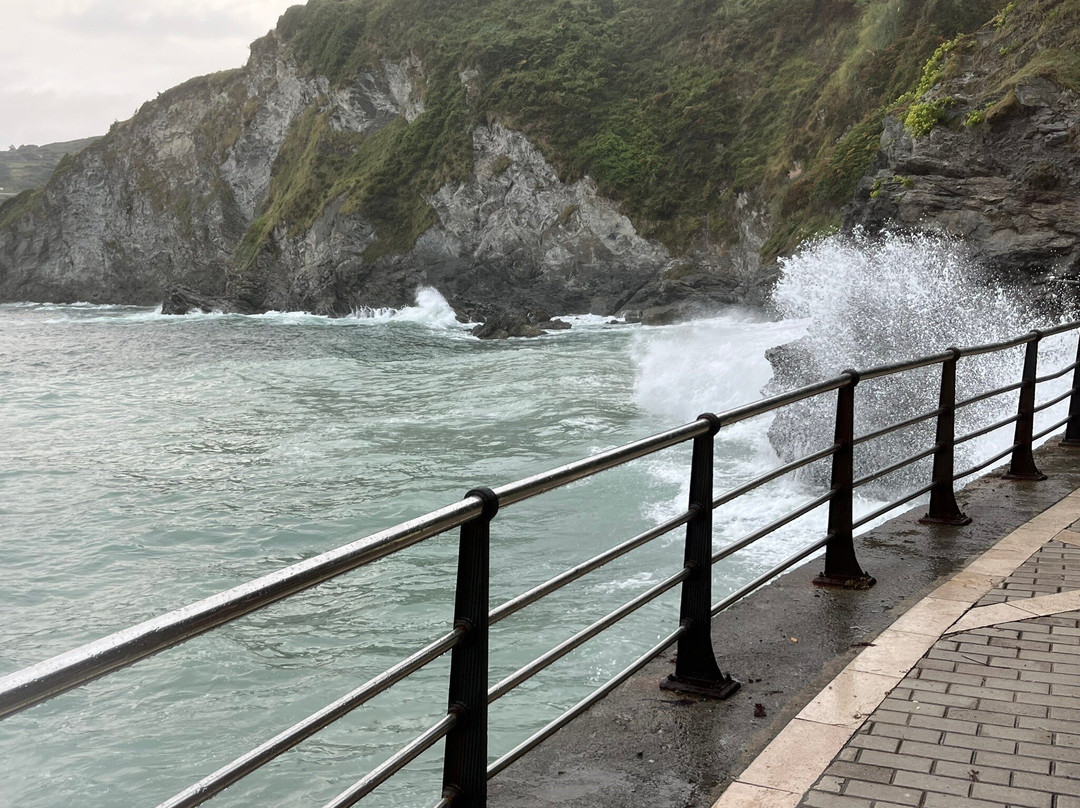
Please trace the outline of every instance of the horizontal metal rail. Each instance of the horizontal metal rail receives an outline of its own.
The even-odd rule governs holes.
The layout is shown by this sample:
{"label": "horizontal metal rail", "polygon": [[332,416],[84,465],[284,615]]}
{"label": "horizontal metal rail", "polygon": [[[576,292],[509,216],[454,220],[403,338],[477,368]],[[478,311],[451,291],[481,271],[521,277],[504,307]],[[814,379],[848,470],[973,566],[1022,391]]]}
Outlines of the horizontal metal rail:
{"label": "horizontal metal rail", "polygon": [[739,497],[786,474],[836,454],[838,446],[834,445],[776,468],[726,492],[716,497],[713,501],[713,507],[718,508]]}
{"label": "horizontal metal rail", "polygon": [[611,549],[577,565],[495,608],[489,613],[489,625],[493,625],[579,578],[603,566],[613,560],[666,534],[690,521],[697,513],[697,509],[689,510],[658,525]]}
{"label": "horizontal metal rail", "polygon": [[1065,375],[1069,372],[1077,368],[1080,363],[1074,361],[1074,362],[1057,371],[1036,378],[1035,382],[1039,384],[1059,378]]}
{"label": "horizontal metal rail", "polygon": [[443,797],[436,803],[431,808],[449,808],[452,804],[452,799],[449,797]]}
{"label": "horizontal metal rail", "polygon": [[280,600],[377,560],[472,519],[482,511],[480,498],[470,497],[405,523],[298,563],[113,634],[37,664],[0,678],[0,718],[20,711],[201,634]]}
{"label": "horizontal metal rail", "polygon": [[497,487],[493,490],[499,499],[500,507],[505,507],[620,465],[707,434],[712,427],[708,420],[700,419],[693,422],[641,440],[597,454],[552,470]]}
{"label": "horizontal metal rail", "polygon": [[162,804],[157,808],[192,808],[203,803],[241,779],[318,732],[452,649],[465,635],[465,629],[459,627],[373,678],[363,685],[294,725],[258,747],[246,753]]}
{"label": "horizontal metal rail", "polygon": [[1054,398],[1040,404],[1034,408],[1034,412],[1037,413],[1046,410],[1063,401],[1070,398],[1075,390],[1071,389]]}
{"label": "horizontal metal rail", "polygon": [[932,483],[927,485],[865,515],[851,524],[853,530],[863,526],[885,514],[917,498],[930,492],[935,485]]}
{"label": "horizontal metal rail", "polygon": [[954,357],[952,352],[945,352],[914,359],[901,361],[868,369],[864,371],[859,371],[859,377],[860,381],[873,379],[897,374],[903,372],[939,364]]}
{"label": "horizontal metal rail", "polygon": [[1015,415],[969,433],[955,439],[954,446],[972,440],[990,433],[1016,422],[1021,416]]}
{"label": "horizontal metal rail", "polygon": [[811,554],[824,548],[829,540],[829,536],[809,545],[771,569],[756,578],[713,606],[710,613],[715,616],[774,578]]}
{"label": "horizontal metal rail", "polygon": [[547,739],[603,698],[678,640],[687,630],[685,626],[681,626],[652,647],[636,660],[599,688],[521,743],[495,761],[488,767],[487,774],[489,779],[495,776],[521,757]]}
{"label": "horizontal metal rail", "polygon": [[839,376],[766,398],[718,414],[722,426],[728,426],[772,411],[780,408],[815,396],[823,393],[835,390],[849,383],[849,377],[845,374]]}
{"label": "horizontal metal rail", "polygon": [[457,714],[449,713],[435,725],[404,747],[358,782],[329,802],[323,808],[348,808],[369,794],[413,760],[446,736],[454,727],[458,720]]}
{"label": "horizontal metal rail", "polygon": [[1076,329],[1078,324],[1077,322],[1068,322],[1053,326],[1039,329],[1038,333],[1044,338],[1049,336],[1053,336],[1058,334],[1063,333]]}
{"label": "horizontal metal rail", "polygon": [[1053,425],[1033,435],[1032,440],[1038,440],[1049,435],[1069,423],[1072,417],[1066,417]]}
{"label": "horizontal metal rail", "polygon": [[[967,347],[959,349],[959,358],[981,355],[1024,345],[1034,341],[1039,338],[1040,332],[1031,332],[1030,333],[998,343],[991,343]],[[1059,333],[1056,331],[1040,333],[1044,334],[1049,333]],[[1073,324],[1074,329],[1077,324]]]}
{"label": "horizontal metal rail", "polygon": [[968,469],[955,474],[953,478],[956,481],[976,473],[1011,454],[1020,444],[1015,444],[976,465]]}
{"label": "horizontal metal rail", "polygon": [[910,465],[931,456],[938,450],[938,446],[933,446],[908,458],[876,471],[854,481],[852,487],[855,489],[893,473],[897,472]]}
{"label": "horizontal metal rail", "polygon": [[938,416],[944,411],[940,409],[935,410],[877,430],[855,438],[852,443],[853,446],[862,444],[869,441],[917,424]]}
{"label": "horizontal metal rail", "polygon": [[1024,386],[1024,382],[1017,383],[994,389],[956,402],[955,408],[959,409],[999,395],[1018,390]]}
{"label": "horizontal metal rail", "polygon": [[836,491],[830,490],[761,528],[730,544],[718,551],[712,556],[711,564],[715,564],[767,535],[805,515],[836,497]]}
{"label": "horizontal metal rail", "polygon": [[678,572],[647,590],[622,606],[578,632],[552,649],[508,676],[488,690],[488,703],[492,703],[578,647],[642,607],[673,588],[687,578],[692,572],[692,567],[685,567]]}

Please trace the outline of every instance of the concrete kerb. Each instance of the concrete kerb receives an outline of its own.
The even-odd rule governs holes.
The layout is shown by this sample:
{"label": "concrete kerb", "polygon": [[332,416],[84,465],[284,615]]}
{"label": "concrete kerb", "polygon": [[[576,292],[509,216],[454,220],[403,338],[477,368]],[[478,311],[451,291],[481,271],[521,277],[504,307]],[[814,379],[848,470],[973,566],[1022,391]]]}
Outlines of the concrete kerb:
{"label": "concrete kerb", "polygon": [[1003,623],[1080,609],[1080,590],[975,608],[974,604],[1051,540],[1080,544],[1080,536],[1067,529],[1080,518],[1080,490],[1075,491],[1021,526],[973,561],[965,570],[924,598],[854,658],[837,677],[790,722],[725,791],[713,808],[795,808],[867,717],[942,636]]}

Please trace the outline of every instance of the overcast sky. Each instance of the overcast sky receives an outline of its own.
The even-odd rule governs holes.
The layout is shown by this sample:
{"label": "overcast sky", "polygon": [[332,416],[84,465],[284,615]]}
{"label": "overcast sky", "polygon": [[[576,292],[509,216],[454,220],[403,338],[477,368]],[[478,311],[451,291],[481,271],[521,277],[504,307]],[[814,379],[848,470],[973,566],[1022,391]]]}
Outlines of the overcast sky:
{"label": "overcast sky", "polygon": [[0,146],[48,143],[104,134],[113,121],[130,118],[143,102],[189,78],[246,63],[249,44],[272,28],[283,10],[303,0],[0,0]]}

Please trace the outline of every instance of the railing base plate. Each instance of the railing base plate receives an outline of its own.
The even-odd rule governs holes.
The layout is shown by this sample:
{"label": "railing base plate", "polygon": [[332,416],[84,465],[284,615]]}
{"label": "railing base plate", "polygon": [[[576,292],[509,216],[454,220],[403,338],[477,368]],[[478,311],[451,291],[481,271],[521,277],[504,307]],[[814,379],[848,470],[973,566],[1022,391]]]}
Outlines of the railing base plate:
{"label": "railing base plate", "polygon": [[812,582],[814,586],[825,588],[836,588],[854,590],[867,590],[876,584],[876,580],[873,576],[866,574],[859,576],[828,575],[823,572],[814,578]]}
{"label": "railing base plate", "polygon": [[917,521],[921,524],[930,525],[957,526],[963,526],[972,523],[972,518],[964,514],[950,517],[933,517],[928,514]]}
{"label": "railing base plate", "polygon": [[661,680],[659,685],[661,689],[719,700],[726,699],[739,690],[741,683],[728,676],[718,682],[707,682],[695,680],[679,680],[672,674]]}
{"label": "railing base plate", "polygon": [[1080,447],[1080,439],[1073,439],[1065,438],[1060,441],[1060,446],[1071,447]]}
{"label": "railing base plate", "polygon": [[1019,481],[1043,481],[1048,479],[1047,475],[1041,473],[1031,474],[1016,474],[1006,473],[1001,476],[1001,479]]}

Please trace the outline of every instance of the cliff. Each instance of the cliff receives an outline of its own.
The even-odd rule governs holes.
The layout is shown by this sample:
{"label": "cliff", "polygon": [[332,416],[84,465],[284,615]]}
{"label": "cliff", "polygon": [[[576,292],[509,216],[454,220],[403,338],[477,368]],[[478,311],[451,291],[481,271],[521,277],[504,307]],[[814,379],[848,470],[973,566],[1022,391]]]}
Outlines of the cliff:
{"label": "cliff", "polygon": [[475,316],[506,307],[562,312],[642,310],[655,321],[724,303],[761,300],[772,274],[768,259],[811,233],[839,224],[841,211],[878,152],[882,114],[917,78],[937,44],[980,25],[1002,5],[994,0],[763,0],[719,2],[642,0],[490,0],[474,3],[373,0],[314,0],[285,13],[274,31],[255,43],[245,68],[192,80],[159,96],[87,149],[62,163],[46,185],[0,205],[0,300],[81,300],[152,304],[178,284],[241,310],[298,309],[341,315],[359,306],[402,306],[420,283],[437,286],[459,312]]}
{"label": "cliff", "polygon": [[1025,277],[1032,282],[1080,281],[1080,4],[1074,0],[1035,0],[1009,3],[991,23],[970,36],[962,36],[944,45],[927,65],[918,88],[894,107],[885,119],[880,156],[858,189],[845,224],[872,232],[897,226],[959,236],[981,264],[1005,277]]}

